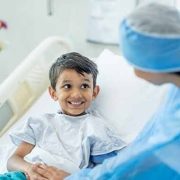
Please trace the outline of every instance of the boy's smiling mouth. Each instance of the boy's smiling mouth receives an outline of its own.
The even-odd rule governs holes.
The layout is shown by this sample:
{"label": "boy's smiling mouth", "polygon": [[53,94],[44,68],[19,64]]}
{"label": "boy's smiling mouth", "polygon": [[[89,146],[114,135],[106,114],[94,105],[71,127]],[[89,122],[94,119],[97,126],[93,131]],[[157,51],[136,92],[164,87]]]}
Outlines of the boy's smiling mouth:
{"label": "boy's smiling mouth", "polygon": [[69,104],[76,107],[77,106],[79,106],[83,104],[85,102],[83,101],[68,101]]}

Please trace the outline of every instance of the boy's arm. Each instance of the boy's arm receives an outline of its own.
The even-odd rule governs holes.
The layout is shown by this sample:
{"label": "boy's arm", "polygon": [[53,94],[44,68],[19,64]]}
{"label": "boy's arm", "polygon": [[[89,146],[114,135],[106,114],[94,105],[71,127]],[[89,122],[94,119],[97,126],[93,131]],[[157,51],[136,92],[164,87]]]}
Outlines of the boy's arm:
{"label": "boy's arm", "polygon": [[31,152],[34,147],[35,146],[26,142],[22,142],[17,148],[16,150],[8,160],[7,163],[7,168],[9,171],[13,171],[16,170],[21,171],[28,174],[28,175],[32,174],[32,164],[25,161],[24,158],[25,156]]}
{"label": "boy's arm", "polygon": [[11,156],[8,160],[7,165],[7,169],[10,171],[17,170],[26,171],[30,165],[30,163],[26,162],[24,159],[25,156],[30,153],[33,148],[34,148],[34,145],[30,144],[26,142],[22,142],[17,148],[16,150]]}

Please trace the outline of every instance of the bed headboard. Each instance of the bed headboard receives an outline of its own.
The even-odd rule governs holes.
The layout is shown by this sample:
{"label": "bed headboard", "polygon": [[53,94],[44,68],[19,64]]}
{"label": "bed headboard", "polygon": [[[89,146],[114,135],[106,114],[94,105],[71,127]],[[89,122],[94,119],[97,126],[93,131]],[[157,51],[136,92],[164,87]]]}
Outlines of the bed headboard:
{"label": "bed headboard", "polygon": [[71,43],[67,40],[60,37],[56,37],[52,36],[54,37],[49,37],[39,44],[22,62],[9,76],[0,86],[0,136],[2,136],[24,113],[31,105],[47,88],[49,82],[48,78],[48,74],[49,68],[53,61],[55,61],[57,57],[64,53],[71,51],[72,47]]}

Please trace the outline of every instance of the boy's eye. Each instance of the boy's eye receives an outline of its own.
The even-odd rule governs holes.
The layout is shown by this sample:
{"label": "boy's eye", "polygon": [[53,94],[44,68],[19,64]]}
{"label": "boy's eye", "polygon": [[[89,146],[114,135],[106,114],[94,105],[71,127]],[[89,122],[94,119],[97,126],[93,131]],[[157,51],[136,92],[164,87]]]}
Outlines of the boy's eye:
{"label": "boy's eye", "polygon": [[85,89],[91,87],[87,84],[82,84],[81,88]]}
{"label": "boy's eye", "polygon": [[62,87],[65,89],[67,89],[71,88],[71,85],[70,84],[66,84]]}

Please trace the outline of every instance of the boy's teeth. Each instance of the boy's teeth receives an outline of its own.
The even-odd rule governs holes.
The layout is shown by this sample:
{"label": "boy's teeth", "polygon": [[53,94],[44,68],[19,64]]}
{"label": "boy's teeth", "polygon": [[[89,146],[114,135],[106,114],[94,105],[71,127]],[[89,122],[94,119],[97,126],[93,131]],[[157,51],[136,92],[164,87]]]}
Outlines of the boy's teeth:
{"label": "boy's teeth", "polygon": [[76,105],[81,104],[81,102],[72,102],[70,103]]}

